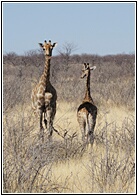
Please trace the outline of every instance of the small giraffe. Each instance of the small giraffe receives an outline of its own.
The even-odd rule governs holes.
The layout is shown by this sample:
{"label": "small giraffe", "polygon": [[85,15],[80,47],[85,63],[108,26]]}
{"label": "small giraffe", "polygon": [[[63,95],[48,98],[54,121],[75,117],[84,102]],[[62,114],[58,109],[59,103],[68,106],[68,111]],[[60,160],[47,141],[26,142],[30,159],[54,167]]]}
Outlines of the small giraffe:
{"label": "small giraffe", "polygon": [[52,135],[53,131],[53,123],[54,117],[56,113],[56,106],[57,94],[55,88],[51,85],[50,80],[50,63],[52,55],[52,51],[54,47],[55,47],[57,43],[53,43],[52,45],[50,39],[48,43],[47,42],[45,39],[44,44],[40,43],[39,44],[42,49],[43,49],[45,57],[45,65],[43,73],[38,83],[32,91],[31,100],[32,98],[32,107],[34,111],[34,113],[38,115],[40,119],[40,131],[43,141],[43,133],[44,129],[42,124],[43,118],[43,113],[44,115],[44,123],[46,127],[49,132],[49,139]]}
{"label": "small giraffe", "polygon": [[85,96],[82,103],[78,108],[77,113],[77,118],[80,128],[80,129],[82,133],[82,141],[87,144],[88,143],[93,144],[94,140],[94,136],[93,135],[96,122],[97,112],[97,108],[94,104],[94,102],[90,94],[90,78],[91,70],[93,70],[97,67],[95,66],[91,67],[90,68],[89,63],[84,63],[84,66],[82,70],[82,74],[81,78],[87,77],[86,82],[86,91]]}

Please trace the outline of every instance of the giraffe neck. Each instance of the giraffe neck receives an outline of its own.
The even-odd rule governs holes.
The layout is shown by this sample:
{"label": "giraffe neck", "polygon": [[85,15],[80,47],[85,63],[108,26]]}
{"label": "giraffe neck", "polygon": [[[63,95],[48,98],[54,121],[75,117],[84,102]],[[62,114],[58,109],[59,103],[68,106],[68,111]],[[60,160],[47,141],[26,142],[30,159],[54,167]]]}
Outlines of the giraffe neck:
{"label": "giraffe neck", "polygon": [[85,101],[89,102],[94,103],[92,98],[90,94],[90,71],[89,73],[86,80],[86,89],[85,96],[83,102],[87,102]]}
{"label": "giraffe neck", "polygon": [[45,65],[43,74],[45,79],[45,82],[48,83],[49,83],[50,79],[50,64],[51,58],[50,58],[46,56],[45,59]]}

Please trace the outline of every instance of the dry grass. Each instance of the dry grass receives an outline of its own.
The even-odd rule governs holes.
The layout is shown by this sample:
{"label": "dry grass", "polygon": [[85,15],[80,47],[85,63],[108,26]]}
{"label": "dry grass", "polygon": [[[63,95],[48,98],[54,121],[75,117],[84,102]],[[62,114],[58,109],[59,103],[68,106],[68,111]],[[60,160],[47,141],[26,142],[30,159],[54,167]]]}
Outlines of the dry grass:
{"label": "dry grass", "polygon": [[[53,182],[57,183],[62,187],[58,189],[58,192],[73,193],[111,193],[126,193],[135,192],[134,171],[134,158],[135,154],[134,149],[134,123],[133,112],[128,113],[124,108],[114,108],[108,108],[106,114],[101,111],[98,117],[97,122],[95,133],[95,142],[93,148],[89,146],[85,151],[81,157],[76,156],[71,159],[69,158],[65,161],[61,161],[57,163],[54,163],[51,172],[51,178]],[[69,111],[70,120],[69,127],[71,133],[74,127],[76,131],[77,129],[78,137],[81,136],[78,128],[78,124],[73,120],[76,113],[73,111]],[[68,110],[68,106],[66,103],[63,111]],[[65,127],[65,124],[61,123],[59,125]],[[117,118],[113,115],[116,113],[118,114]],[[131,113],[131,119],[129,118]],[[132,132],[130,134],[130,128]],[[128,130],[125,129],[128,128]]]}
{"label": "dry grass", "polygon": [[[32,115],[30,96],[32,87],[41,74],[42,68],[33,66],[31,62],[39,62],[40,56],[36,61],[30,56],[26,56],[27,60],[24,65],[17,66],[15,61],[22,62],[23,57],[15,57],[14,61],[10,64],[11,60],[7,59],[4,65],[4,79],[3,84],[4,88],[3,117],[3,192],[6,193],[135,193],[135,120],[134,103],[135,99],[134,64],[134,56],[126,56],[126,62],[123,56],[118,56],[114,57],[110,56],[105,58],[96,57],[96,61],[97,71],[93,75],[91,81],[91,90],[93,98],[98,108],[98,115],[95,130],[95,140],[93,146],[84,147],[81,140],[81,135],[77,121],[76,115],[77,109],[83,98],[84,94],[84,81],[79,79],[78,63],[70,64],[65,68],[62,63],[57,65],[55,70],[51,68],[52,73],[56,77],[51,77],[52,83],[57,90],[58,96],[56,116],[54,122],[54,127],[59,131],[60,135],[55,132],[53,134],[53,141],[49,143],[45,129],[45,141],[43,144],[39,137],[39,121]],[[78,57],[78,62],[92,57],[82,55],[82,60]],[[58,56],[53,62],[54,67],[60,60]]]}
{"label": "dry grass", "polygon": [[[4,121],[4,192],[19,193],[31,192],[38,193],[45,193],[49,192],[53,193],[108,193],[130,193],[135,192],[135,169],[134,165],[135,159],[135,148],[134,141],[135,135],[134,130],[134,113],[126,111],[124,108],[108,108],[108,110],[100,110],[97,121],[95,132],[95,141],[93,147],[84,148],[81,142],[81,136],[75,116],[76,116],[75,106],[67,103],[60,103],[58,106],[58,110],[55,121],[55,126],[62,136],[66,130],[68,131],[67,135],[64,139],[55,133],[53,135],[53,142],[49,143],[47,139],[43,145],[39,139],[39,133],[36,128],[37,124],[33,123],[34,117],[29,115],[30,108],[22,107],[22,113],[19,112],[19,108],[5,116]],[[119,114],[116,119],[115,113]],[[73,135],[76,131],[76,135],[74,138]]]}

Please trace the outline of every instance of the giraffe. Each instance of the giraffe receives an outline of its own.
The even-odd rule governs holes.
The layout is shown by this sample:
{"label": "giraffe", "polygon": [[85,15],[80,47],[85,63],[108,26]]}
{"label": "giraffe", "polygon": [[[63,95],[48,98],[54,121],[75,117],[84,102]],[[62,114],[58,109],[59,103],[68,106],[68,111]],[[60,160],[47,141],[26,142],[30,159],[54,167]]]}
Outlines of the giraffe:
{"label": "giraffe", "polygon": [[96,68],[96,66],[91,67],[90,68],[89,63],[84,63],[82,71],[82,74],[81,78],[87,77],[86,78],[86,91],[85,96],[83,100],[81,105],[78,107],[77,114],[77,118],[81,132],[82,132],[82,141],[87,144],[89,144],[87,143],[93,144],[94,140],[94,136],[93,135],[96,122],[97,112],[97,107],[95,105],[90,93],[90,78],[91,70],[97,69]]}
{"label": "giraffe", "polygon": [[57,43],[55,43],[51,44],[51,40],[50,39],[48,43],[45,39],[44,44],[40,43],[39,44],[42,49],[43,49],[45,57],[45,65],[43,73],[40,78],[38,83],[32,91],[31,97],[32,101],[32,107],[34,111],[34,114],[39,116],[40,120],[40,135],[42,136],[42,140],[43,140],[44,134],[44,129],[42,123],[43,119],[44,121],[44,123],[48,131],[49,137],[48,135],[49,139],[52,135],[53,131],[53,122],[56,112],[56,106],[57,94],[55,89],[50,82],[50,63],[52,55],[52,51],[54,47],[55,47]]}

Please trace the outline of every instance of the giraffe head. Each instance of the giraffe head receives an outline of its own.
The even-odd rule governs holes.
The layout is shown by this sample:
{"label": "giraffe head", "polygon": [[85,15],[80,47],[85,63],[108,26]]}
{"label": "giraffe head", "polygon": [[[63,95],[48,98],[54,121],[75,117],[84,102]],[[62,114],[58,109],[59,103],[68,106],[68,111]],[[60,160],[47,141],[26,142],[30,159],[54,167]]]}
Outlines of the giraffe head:
{"label": "giraffe head", "polygon": [[52,44],[51,45],[51,41],[50,39],[48,43],[45,39],[44,44],[40,43],[39,44],[42,49],[43,49],[45,56],[47,56],[51,57],[52,56],[52,52],[53,48],[58,44],[56,42]]}
{"label": "giraffe head", "polygon": [[91,70],[95,70],[96,68],[96,66],[91,67],[90,68],[89,63],[84,63],[83,66],[81,78],[85,78],[84,77],[89,75]]}

